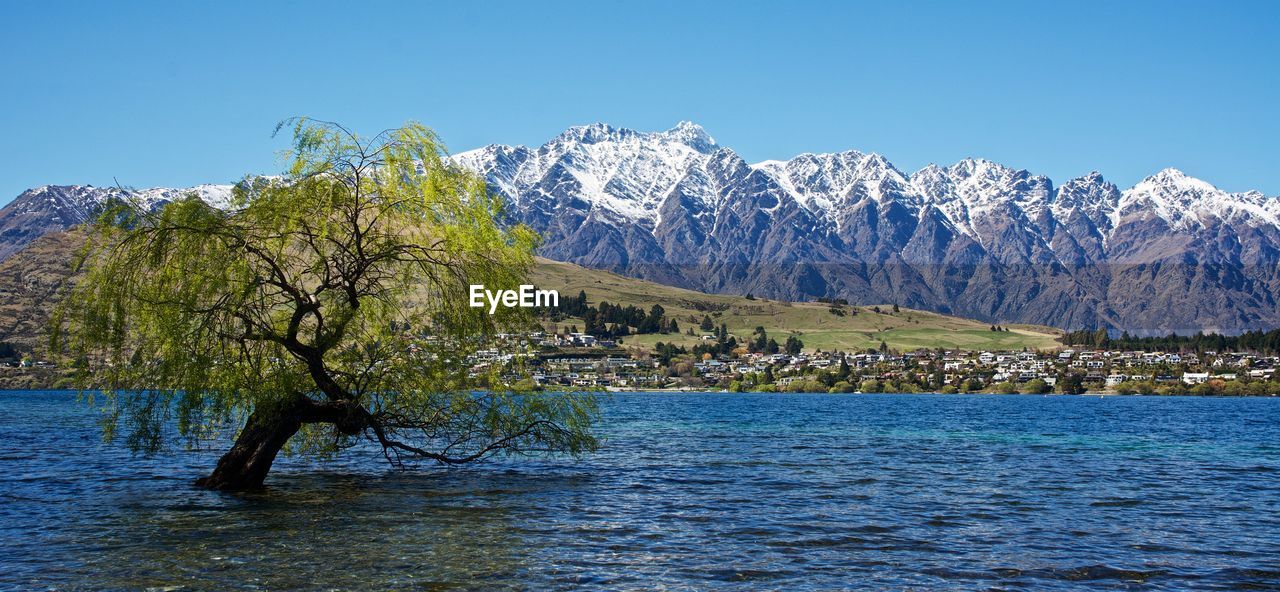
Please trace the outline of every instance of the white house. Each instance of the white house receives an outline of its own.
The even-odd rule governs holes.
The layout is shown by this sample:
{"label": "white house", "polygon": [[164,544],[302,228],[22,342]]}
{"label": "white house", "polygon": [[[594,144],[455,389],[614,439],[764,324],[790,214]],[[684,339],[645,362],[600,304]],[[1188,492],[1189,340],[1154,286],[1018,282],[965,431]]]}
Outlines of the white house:
{"label": "white house", "polygon": [[1208,372],[1200,373],[1185,372],[1182,376],[1183,382],[1190,385],[1206,383],[1209,378]]}

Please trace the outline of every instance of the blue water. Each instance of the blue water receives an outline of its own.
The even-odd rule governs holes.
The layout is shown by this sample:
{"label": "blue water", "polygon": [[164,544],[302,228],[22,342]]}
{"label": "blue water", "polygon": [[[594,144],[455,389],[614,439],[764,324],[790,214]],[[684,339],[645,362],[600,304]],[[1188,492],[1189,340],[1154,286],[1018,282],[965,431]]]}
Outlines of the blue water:
{"label": "blue water", "polygon": [[264,493],[240,497],[193,489],[189,482],[210,469],[218,453],[173,451],[145,459],[101,442],[94,415],[67,393],[0,392],[0,589],[357,589],[780,589],[1095,590],[1280,589],[1280,399],[881,395],[619,394],[604,400],[603,450],[583,460],[511,460],[458,469],[390,470],[373,450],[333,460],[281,459]]}

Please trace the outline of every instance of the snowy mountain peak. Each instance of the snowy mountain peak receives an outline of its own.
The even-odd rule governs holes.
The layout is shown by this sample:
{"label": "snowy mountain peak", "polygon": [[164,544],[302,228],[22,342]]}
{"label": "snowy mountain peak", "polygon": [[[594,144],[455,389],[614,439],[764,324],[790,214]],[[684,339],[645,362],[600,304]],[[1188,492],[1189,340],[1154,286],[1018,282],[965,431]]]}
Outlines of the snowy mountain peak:
{"label": "snowy mountain peak", "polygon": [[633,130],[615,128],[605,123],[597,122],[587,125],[573,126],[567,129],[551,141],[547,145],[579,143],[591,144],[599,142],[622,140],[634,134]]}
{"label": "snowy mountain peak", "polygon": [[1280,204],[1262,197],[1260,192],[1231,193],[1224,191],[1205,181],[1188,175],[1177,169],[1167,168],[1144,179],[1132,188],[1124,192],[1117,209],[1119,216],[1155,216],[1163,220],[1174,230],[1181,231],[1202,227],[1217,221],[1246,224],[1250,226],[1280,226]]}
{"label": "snowy mountain peak", "polygon": [[868,154],[853,150],[843,152],[818,154],[810,153],[801,154],[788,161],[763,161],[751,166],[770,176],[803,207],[824,217],[832,218],[838,226],[839,222],[834,213],[842,207],[869,199],[879,202],[888,201],[904,202],[914,207],[919,201],[906,176],[879,154]]}
{"label": "snowy mountain peak", "polygon": [[935,207],[956,230],[986,246],[984,235],[1014,223],[1031,233],[1053,231],[1046,217],[1063,222],[1077,213],[1091,221],[1097,232],[1108,233],[1128,219],[1162,218],[1175,230],[1198,228],[1214,219],[1271,226],[1280,214],[1280,201],[1252,193],[1231,195],[1175,169],[1164,169],[1123,192],[1095,170],[1058,187],[1047,177],[974,156],[945,166],[931,164],[911,174],[903,173],[882,155],[854,150],[832,153],[803,153],[787,160],[766,160],[748,166],[758,175],[742,176],[735,166],[720,166],[715,153],[728,152],[727,162],[739,159],[732,151],[719,147],[701,126],[684,120],[666,131],[640,132],[599,123],[572,128],[535,150],[493,146],[455,156],[456,161],[484,175],[496,190],[518,205],[546,213],[568,206],[603,220],[638,221],[655,233],[662,220],[657,211],[671,198],[700,211],[733,201],[734,182],[756,184],[735,189],[752,196],[762,191],[781,192],[773,198],[787,197],[838,231],[847,210],[867,200],[897,203],[918,214]]}
{"label": "snowy mountain peak", "polygon": [[702,152],[711,152],[717,147],[715,140],[699,125],[689,121],[681,121],[674,127],[660,134],[667,139],[685,144]]}
{"label": "snowy mountain peak", "polygon": [[1073,180],[1073,181],[1077,180],[1088,183],[1094,184],[1105,183],[1105,177],[1098,171],[1094,170],[1084,175]]}
{"label": "snowy mountain peak", "polygon": [[1189,191],[1194,192],[1209,192],[1222,193],[1218,188],[1207,182],[1188,175],[1176,168],[1166,168],[1146,178],[1137,185],[1135,189],[1151,190],[1157,188],[1163,188],[1167,190],[1183,192]]}
{"label": "snowy mountain peak", "polygon": [[1105,179],[1099,172],[1093,171],[1085,175],[1068,180],[1056,189],[1053,197],[1052,212],[1054,217],[1060,221],[1068,221],[1075,211],[1087,217],[1101,233],[1109,230],[1116,224],[1115,213],[1122,195],[1119,188]]}
{"label": "snowy mountain peak", "polygon": [[153,208],[193,193],[210,205],[222,208],[230,207],[232,185],[201,185],[184,189],[156,188],[140,190],[95,187],[91,185],[45,185],[25,191],[0,210],[0,261],[18,251],[31,241],[48,232],[67,229],[91,220],[112,200],[127,199],[145,208]]}
{"label": "snowy mountain peak", "polygon": [[[677,184],[694,170],[703,168],[720,152],[733,153],[719,147],[702,127],[683,120],[666,131],[644,132],[597,123],[570,128],[534,151],[521,147],[491,146],[458,154],[452,157],[456,163],[484,175],[492,189],[520,207],[546,213],[567,207],[606,221],[628,220],[656,224],[658,209]],[[713,203],[717,198],[712,187],[704,187],[695,195],[684,195],[704,203]]]}
{"label": "snowy mountain peak", "polygon": [[967,157],[946,168],[953,174],[961,174],[965,176],[970,176],[982,174],[990,174],[995,171],[1001,171],[1009,169],[1003,165],[982,158],[972,157]]}

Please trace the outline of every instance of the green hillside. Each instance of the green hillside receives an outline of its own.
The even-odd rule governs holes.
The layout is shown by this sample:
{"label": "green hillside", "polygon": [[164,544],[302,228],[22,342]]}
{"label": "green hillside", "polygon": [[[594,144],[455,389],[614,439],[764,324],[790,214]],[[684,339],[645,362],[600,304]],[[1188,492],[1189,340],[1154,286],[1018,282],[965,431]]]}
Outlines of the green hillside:
{"label": "green hillside", "polygon": [[[659,340],[692,346],[700,338],[682,334],[690,326],[696,330],[704,315],[709,315],[717,326],[723,322],[740,341],[760,325],[781,343],[791,333],[803,340],[806,349],[847,350],[877,347],[882,340],[895,349],[905,351],[918,348],[1001,349],[1049,349],[1059,347],[1059,330],[1041,326],[1009,325],[1009,332],[991,332],[987,323],[904,308],[895,315],[890,304],[880,305],[882,313],[874,313],[871,306],[845,307],[846,316],[831,315],[828,305],[820,303],[796,303],[704,293],[662,285],[569,264],[540,259],[533,275],[533,283],[541,288],[555,288],[564,296],[573,296],[583,289],[592,305],[604,301],[624,305],[633,304],[647,309],[658,303],[681,325],[681,334],[632,335],[624,340],[625,345],[651,346]],[[12,343],[26,351],[42,350],[46,342],[45,328],[60,285],[70,276],[69,262],[84,238],[79,232],[49,234],[0,264],[0,341]]]}
{"label": "green hillside", "polygon": [[647,309],[654,304],[663,305],[668,317],[679,321],[682,335],[668,334],[633,335],[624,339],[625,345],[650,346],[659,341],[693,345],[701,338],[682,334],[691,326],[700,335],[697,325],[708,314],[716,325],[723,323],[740,340],[761,325],[781,343],[788,335],[795,334],[804,342],[806,350],[851,350],[877,347],[882,340],[892,348],[904,351],[920,348],[991,349],[1051,349],[1061,347],[1059,329],[1028,325],[1008,325],[1009,331],[992,332],[988,323],[905,308],[893,314],[891,304],[878,305],[882,313],[875,313],[872,306],[845,306],[845,316],[832,315],[826,303],[794,303],[763,299],[751,300],[741,296],[709,294],[661,285],[575,265],[540,259],[534,274],[534,282],[538,287],[558,289],[562,296],[574,296],[581,290],[586,292],[590,304],[595,305],[602,301],[624,305],[633,304]]}

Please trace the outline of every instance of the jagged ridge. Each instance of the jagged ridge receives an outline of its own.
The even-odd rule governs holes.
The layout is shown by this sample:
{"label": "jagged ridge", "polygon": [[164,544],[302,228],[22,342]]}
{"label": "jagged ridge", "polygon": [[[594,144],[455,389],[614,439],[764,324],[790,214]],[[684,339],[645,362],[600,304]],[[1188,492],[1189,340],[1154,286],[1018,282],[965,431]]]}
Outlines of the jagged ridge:
{"label": "jagged ridge", "polygon": [[[455,162],[478,172],[510,203],[509,216],[544,233],[543,256],[698,290],[756,294],[795,300],[822,296],[847,298],[856,302],[891,302],[988,320],[1038,323],[1070,328],[1102,326],[1145,332],[1243,329],[1279,326],[1280,200],[1256,192],[1228,193],[1173,169],[1161,171],[1123,191],[1095,172],[1055,186],[1049,178],[981,159],[966,159],[947,167],[930,165],[908,175],[875,153],[803,154],[789,160],[749,164],[694,123],[682,122],[668,131],[644,132],[598,124],[571,128],[540,147],[494,145],[454,155]],[[43,233],[81,223],[118,190],[71,186],[33,188],[0,212],[0,260]],[[226,203],[230,184],[181,190],[157,188],[131,194],[154,205],[193,190],[209,201]]]}
{"label": "jagged ridge", "polygon": [[1257,192],[1229,193],[1168,168],[1123,191],[1096,172],[1056,185],[1049,178],[981,159],[966,159],[946,167],[931,165],[908,175],[875,153],[803,154],[789,160],[749,164],[694,124],[683,122],[669,131],[646,133],[599,124],[572,128],[538,149],[495,145],[456,155],[456,161],[480,173],[512,204],[512,216],[544,233],[543,255],[700,290],[764,294],[781,298],[836,296],[867,302],[893,301],[986,319],[1044,323],[1065,327],[1105,326],[1147,332],[1216,329],[1230,331],[1280,323],[1275,307],[1277,247],[1280,243],[1280,201]]}

